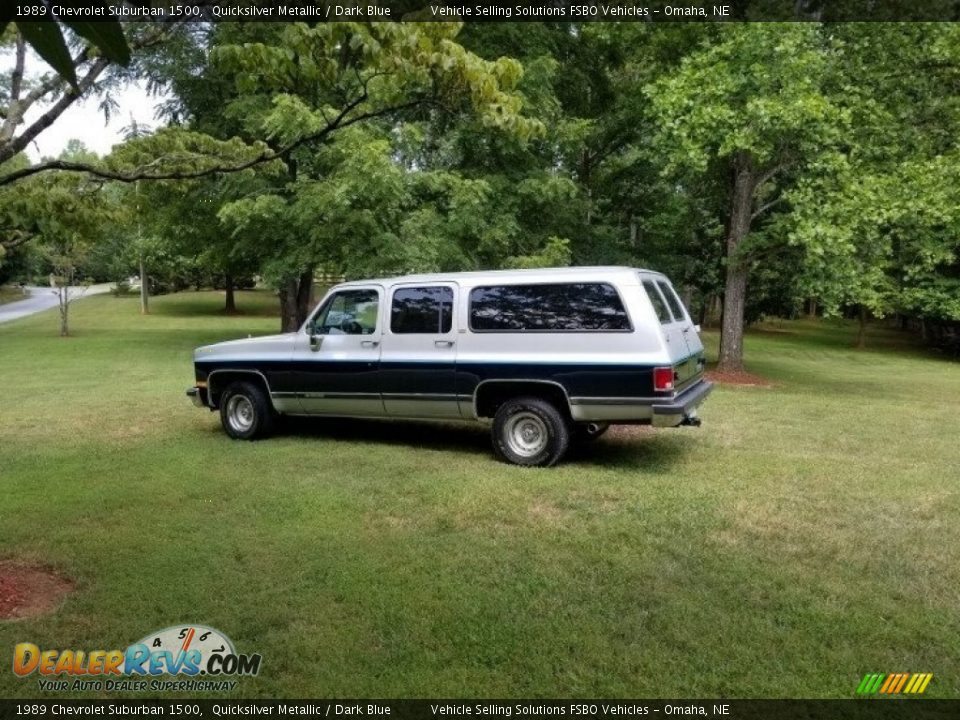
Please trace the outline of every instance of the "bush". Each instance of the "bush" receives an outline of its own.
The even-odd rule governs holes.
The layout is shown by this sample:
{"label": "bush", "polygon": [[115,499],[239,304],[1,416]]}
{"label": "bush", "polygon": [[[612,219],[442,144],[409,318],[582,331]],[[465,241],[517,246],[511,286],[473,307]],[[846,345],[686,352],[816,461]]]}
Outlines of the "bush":
{"label": "bush", "polygon": [[110,293],[115,297],[123,297],[132,294],[131,286],[129,282],[125,281],[119,281],[110,289]]}

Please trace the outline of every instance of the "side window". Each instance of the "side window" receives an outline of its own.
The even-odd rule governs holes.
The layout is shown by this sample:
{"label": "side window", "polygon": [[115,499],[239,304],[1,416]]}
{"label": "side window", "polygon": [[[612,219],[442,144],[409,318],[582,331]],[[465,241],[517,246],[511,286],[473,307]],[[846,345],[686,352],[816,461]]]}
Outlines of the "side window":
{"label": "side window", "polygon": [[654,282],[650,280],[643,280],[642,284],[653,306],[657,316],[661,324],[667,324],[673,321],[665,301],[661,295]]}
{"label": "side window", "polygon": [[346,290],[338,292],[329,299],[313,321],[313,329],[316,334],[323,335],[369,335],[375,331],[378,311],[378,294],[376,290]]}
{"label": "side window", "polygon": [[570,283],[565,284],[515,285],[476,287],[470,293],[470,328],[479,332],[544,331],[628,331],[632,329],[625,309],[615,288],[607,283]]}
{"label": "side window", "polygon": [[678,321],[682,321],[686,319],[686,315],[682,304],[673,288],[667,283],[663,281],[657,281],[657,284],[661,290],[664,297],[674,317]]}
{"label": "side window", "polygon": [[448,287],[418,287],[416,288],[401,288],[394,292],[391,310],[391,332],[398,334],[445,334],[451,330],[452,322],[453,290]]}

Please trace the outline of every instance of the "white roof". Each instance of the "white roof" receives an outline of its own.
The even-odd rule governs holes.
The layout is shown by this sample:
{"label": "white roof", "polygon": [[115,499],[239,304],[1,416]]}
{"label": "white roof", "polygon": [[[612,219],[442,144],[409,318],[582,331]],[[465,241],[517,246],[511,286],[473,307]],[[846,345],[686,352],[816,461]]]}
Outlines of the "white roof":
{"label": "white roof", "polygon": [[386,278],[355,280],[342,283],[343,285],[364,284],[390,285],[408,283],[441,282],[446,281],[469,285],[477,285],[489,282],[506,282],[514,280],[530,282],[570,282],[578,279],[586,281],[596,281],[618,279],[633,282],[637,281],[636,273],[640,272],[658,275],[663,275],[656,271],[620,266],[581,266],[573,267],[458,272],[442,273],[416,274]]}

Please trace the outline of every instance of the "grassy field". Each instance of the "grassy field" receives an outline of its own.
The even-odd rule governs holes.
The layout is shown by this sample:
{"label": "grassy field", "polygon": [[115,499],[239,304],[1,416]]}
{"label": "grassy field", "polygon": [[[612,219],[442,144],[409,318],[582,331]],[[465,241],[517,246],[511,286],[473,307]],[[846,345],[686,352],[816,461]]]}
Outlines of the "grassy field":
{"label": "grassy field", "polygon": [[[905,346],[899,333],[873,332],[867,351],[851,350],[854,329],[842,323],[799,322],[767,325],[747,338],[748,369],[773,381],[774,388],[721,387],[704,406],[702,429],[617,431],[553,470],[524,470],[494,461],[485,426],[301,421],[264,443],[232,442],[221,432],[216,415],[192,407],[182,392],[192,383],[191,348],[202,343],[275,331],[274,298],[241,293],[241,317],[220,315],[221,296],[201,293],[155,298],[149,318],[138,315],[136,298],[94,297],[77,302],[70,314],[74,337],[58,338],[56,312],[0,325],[0,557],[50,565],[76,582],[76,590],[54,615],[0,624],[0,663],[8,668],[14,643],[28,640],[50,648],[121,648],[156,629],[183,622],[200,622],[224,630],[242,652],[263,654],[261,675],[241,682],[239,696],[352,697],[469,696],[850,697],[865,672],[934,672],[928,696],[960,697],[960,365]],[[0,672],[0,697],[37,697],[36,676],[22,680]]]}

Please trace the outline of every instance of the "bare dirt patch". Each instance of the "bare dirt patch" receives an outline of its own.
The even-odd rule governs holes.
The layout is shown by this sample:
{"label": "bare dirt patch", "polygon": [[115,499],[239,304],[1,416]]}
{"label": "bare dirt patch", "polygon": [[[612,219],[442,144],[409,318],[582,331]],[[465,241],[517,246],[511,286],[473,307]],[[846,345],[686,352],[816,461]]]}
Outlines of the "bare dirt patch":
{"label": "bare dirt patch", "polygon": [[0,620],[19,619],[38,616],[54,611],[63,599],[73,588],[72,582],[47,568],[8,561],[0,561]]}
{"label": "bare dirt patch", "polygon": [[720,384],[753,387],[757,387],[769,389],[774,387],[774,384],[765,378],[760,376],[745,372],[721,372],[714,370],[709,371],[705,374],[707,379]]}

